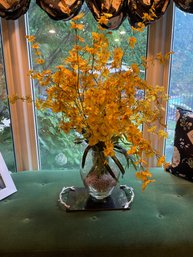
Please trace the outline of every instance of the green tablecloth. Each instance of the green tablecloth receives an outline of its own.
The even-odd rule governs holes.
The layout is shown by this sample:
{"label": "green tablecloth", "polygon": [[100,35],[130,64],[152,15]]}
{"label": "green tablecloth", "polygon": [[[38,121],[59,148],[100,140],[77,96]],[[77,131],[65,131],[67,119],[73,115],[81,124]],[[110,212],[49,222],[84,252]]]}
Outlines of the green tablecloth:
{"label": "green tablecloth", "polygon": [[35,257],[35,256],[58,257],[62,256],[69,257],[115,257],[133,257],[137,256],[150,257],[183,257],[193,256],[193,184],[189,182],[164,172],[162,169],[152,169],[156,182],[148,187],[144,193],[141,190],[141,182],[136,180],[132,172],[126,175],[121,183],[131,185],[135,190],[135,198],[130,210],[126,211],[79,212],[68,213],[58,205],[58,196],[63,186],[81,186],[82,183],[77,172],[71,171],[67,172],[63,171],[48,172],[44,171],[34,172],[22,172],[14,174],[12,176],[18,191],[0,202],[0,257],[15,256]]}

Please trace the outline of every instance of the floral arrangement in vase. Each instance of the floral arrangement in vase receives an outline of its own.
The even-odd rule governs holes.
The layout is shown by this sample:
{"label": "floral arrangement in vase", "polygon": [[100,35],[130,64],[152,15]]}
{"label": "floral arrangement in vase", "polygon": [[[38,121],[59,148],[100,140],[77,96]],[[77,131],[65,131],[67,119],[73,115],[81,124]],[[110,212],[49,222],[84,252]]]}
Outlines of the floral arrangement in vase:
{"label": "floral arrangement in vase", "polygon": [[[46,99],[37,99],[36,104],[37,108],[44,109],[49,109],[54,113],[62,113],[59,128],[67,133],[72,129],[76,131],[78,136],[75,140],[76,143],[86,142],[87,146],[83,154],[81,166],[83,173],[90,153],[93,162],[84,178],[84,182],[88,187],[93,185],[102,190],[105,185],[109,186],[114,184],[118,180],[118,176],[115,170],[118,169],[123,175],[125,171],[120,159],[117,157],[117,153],[122,154],[126,159],[129,165],[130,162],[137,170],[136,173],[137,178],[141,179],[143,190],[153,180],[146,159],[155,155],[159,165],[164,164],[165,160],[152,146],[151,142],[143,136],[141,126],[145,124],[149,134],[156,134],[160,137],[167,137],[163,123],[160,130],[154,123],[161,124],[162,120],[163,104],[167,99],[162,86],[148,84],[146,80],[141,78],[139,65],[134,63],[123,69],[123,59],[125,52],[121,47],[116,47],[112,50],[109,49],[109,32],[101,28],[100,33],[92,32],[92,39],[91,44],[85,42],[84,38],[79,35],[79,31],[83,29],[84,25],[79,21],[83,14],[79,14],[70,21],[72,30],[74,30],[75,43],[64,60],[62,64],[57,66],[54,70],[31,70],[30,74],[33,79],[38,80],[40,86],[44,87],[46,91]],[[28,41],[30,42],[36,56],[36,61],[42,68],[45,61],[42,56],[41,49],[34,36],[27,36]],[[130,36],[128,39],[128,48],[134,50],[137,42],[136,37]],[[136,34],[141,32],[144,27],[142,23],[137,28],[133,28]],[[142,58],[142,63],[146,69],[147,63],[146,58]],[[102,174],[104,181],[100,183],[96,182]],[[110,161],[117,167],[112,169]],[[105,16],[101,18],[103,23],[105,22]],[[163,57],[157,55],[158,59]],[[93,175],[88,177],[88,173]],[[108,194],[112,191],[109,189]]]}

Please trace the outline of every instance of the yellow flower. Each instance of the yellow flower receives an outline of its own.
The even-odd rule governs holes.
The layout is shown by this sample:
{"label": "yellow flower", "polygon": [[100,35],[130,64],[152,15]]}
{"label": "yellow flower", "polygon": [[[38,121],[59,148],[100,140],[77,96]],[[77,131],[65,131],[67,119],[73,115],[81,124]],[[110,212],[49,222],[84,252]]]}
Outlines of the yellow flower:
{"label": "yellow flower", "polygon": [[42,101],[40,99],[36,99],[36,103],[35,101],[36,105],[36,107],[39,111],[42,107]]}
{"label": "yellow flower", "polygon": [[136,172],[136,177],[141,180],[142,180],[142,191],[144,191],[149,183],[155,182],[155,180],[153,179],[148,179],[152,177],[152,174],[147,170],[144,171]]}
{"label": "yellow flower", "polygon": [[137,147],[136,146],[132,146],[128,151],[128,154],[133,154],[137,153]]}
{"label": "yellow flower", "polygon": [[82,43],[85,42],[84,38],[83,38],[78,35],[75,37],[77,41],[82,42]]}
{"label": "yellow flower", "polygon": [[35,55],[40,56],[42,55],[41,51],[37,50],[35,51]]}
{"label": "yellow flower", "polygon": [[155,125],[147,129],[148,132],[152,133],[156,131],[157,127],[157,125],[156,127]]}
{"label": "yellow flower", "polygon": [[92,33],[93,40],[98,41],[102,38],[102,34],[100,34],[96,32],[92,32],[91,35]]}
{"label": "yellow flower", "polygon": [[35,37],[34,35],[26,35],[27,36],[25,36],[27,40],[28,38],[28,42],[34,42],[36,38]]}
{"label": "yellow flower", "polygon": [[151,14],[145,13],[144,13],[142,18],[144,22],[145,21],[150,21],[154,20],[154,19]]}
{"label": "yellow flower", "polygon": [[171,163],[166,162],[165,164],[164,162],[164,170],[165,170],[170,167]]}
{"label": "yellow flower", "polygon": [[83,18],[85,14],[82,12],[79,13],[79,14],[72,18],[72,20],[74,20],[75,21]]}
{"label": "yellow flower", "polygon": [[41,65],[45,63],[45,60],[41,59],[42,58],[38,58],[34,60],[36,61],[35,62],[38,64],[42,64]]}
{"label": "yellow flower", "polygon": [[84,26],[85,25],[76,23],[72,21],[69,23],[71,24],[71,28],[74,29],[83,30],[84,28]]}
{"label": "yellow flower", "polygon": [[111,65],[111,68],[120,68],[122,63],[123,54],[124,54],[123,50],[119,47],[120,48],[115,48],[113,54],[113,61]]}
{"label": "yellow flower", "polygon": [[155,182],[155,180],[145,180],[144,182],[143,180],[142,187],[142,191],[144,191],[149,184]]}
{"label": "yellow flower", "polygon": [[136,177],[142,180],[146,180],[148,177],[152,177],[152,174],[148,171],[150,170],[146,170],[142,171],[136,172]]}
{"label": "yellow flower", "polygon": [[107,142],[106,147],[104,151],[105,156],[111,156],[115,155],[114,150],[114,145],[112,143],[108,143]]}
{"label": "yellow flower", "polygon": [[8,97],[10,103],[13,104],[19,99],[19,98],[17,94],[13,94],[13,95]]}
{"label": "yellow flower", "polygon": [[61,122],[59,126],[60,128],[61,129],[66,133],[69,133],[72,127],[72,126],[71,122],[62,122],[62,124]]}
{"label": "yellow flower", "polygon": [[128,42],[129,42],[129,46],[132,48],[134,48],[136,43],[137,43],[137,39],[134,37],[129,37]]}
{"label": "yellow flower", "polygon": [[168,133],[167,132],[163,130],[159,130],[158,133],[159,136],[162,137],[167,138],[168,137]]}
{"label": "yellow flower", "polygon": [[132,65],[131,63],[131,68],[133,72],[134,73],[139,74],[140,72],[140,70],[137,64],[133,63]]}
{"label": "yellow flower", "polygon": [[92,47],[87,46],[86,45],[85,50],[92,55],[96,53],[97,51],[97,49]]}
{"label": "yellow flower", "polygon": [[101,24],[107,24],[109,22],[109,18],[113,16],[111,15],[113,14],[103,13],[103,16],[102,14],[98,20],[98,23]]}
{"label": "yellow flower", "polygon": [[145,26],[143,22],[138,22],[137,25],[137,27],[133,27],[132,25],[132,30],[136,32],[143,32],[145,28]]}
{"label": "yellow flower", "polygon": [[155,60],[156,59],[157,60],[162,64],[166,63],[166,61],[167,63],[171,55],[172,54],[175,52],[171,51],[169,52],[164,55],[160,52],[156,54]]}
{"label": "yellow flower", "polygon": [[31,47],[34,49],[39,49],[39,44],[37,43],[33,43]]}
{"label": "yellow flower", "polygon": [[165,157],[163,156],[161,156],[158,160],[157,166],[163,166],[161,165],[165,164]]}

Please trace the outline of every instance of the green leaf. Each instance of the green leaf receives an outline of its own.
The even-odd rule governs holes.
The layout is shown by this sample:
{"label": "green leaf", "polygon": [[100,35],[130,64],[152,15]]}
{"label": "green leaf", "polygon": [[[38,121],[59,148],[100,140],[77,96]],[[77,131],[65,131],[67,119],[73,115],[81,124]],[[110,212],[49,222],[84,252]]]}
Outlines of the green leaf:
{"label": "green leaf", "polygon": [[131,155],[128,154],[126,150],[127,149],[125,149],[119,145],[115,145],[115,147],[114,145],[115,151],[122,153],[124,155],[127,162],[128,167],[129,167],[131,162],[132,166],[136,169],[134,170],[137,170],[137,167],[135,163],[135,158]]}
{"label": "green leaf", "polygon": [[41,137],[37,138],[39,139],[39,142],[42,146],[44,148],[47,150],[49,150],[49,148],[45,142]]}
{"label": "green leaf", "polygon": [[123,175],[125,174],[125,170],[120,162],[116,156],[111,156],[111,157],[120,170]]}
{"label": "green leaf", "polygon": [[49,127],[49,132],[53,134],[54,136],[56,133],[56,132],[54,128],[53,127]]}
{"label": "green leaf", "polygon": [[113,178],[117,181],[118,180],[111,168],[108,163],[105,163],[104,165],[106,169]]}
{"label": "green leaf", "polygon": [[87,155],[89,151],[92,147],[93,146],[88,145],[85,150],[83,154],[82,161],[82,168],[84,168],[85,163]]}

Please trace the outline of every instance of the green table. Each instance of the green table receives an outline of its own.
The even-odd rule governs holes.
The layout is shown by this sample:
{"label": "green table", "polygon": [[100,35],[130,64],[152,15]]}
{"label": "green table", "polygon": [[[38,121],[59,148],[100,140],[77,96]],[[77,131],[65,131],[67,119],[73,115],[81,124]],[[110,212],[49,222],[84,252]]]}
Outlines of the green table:
{"label": "green table", "polygon": [[15,257],[34,257],[38,256],[55,257],[96,257],[133,257],[137,256],[150,257],[184,257],[193,256],[193,184],[185,180],[173,176],[159,168],[151,169],[156,179],[156,183],[150,185],[143,194],[141,190],[141,182],[136,180],[132,172],[128,172],[121,182],[123,184],[127,184],[133,187],[135,191],[135,198],[130,210],[124,211],[80,212],[67,212],[58,205],[58,196],[63,186],[81,186],[82,183],[77,172],[73,171],[67,172],[63,171],[47,172],[49,171],[30,172],[21,172],[12,175],[13,179],[18,190],[19,191],[0,202],[0,257],[14,256]]}

